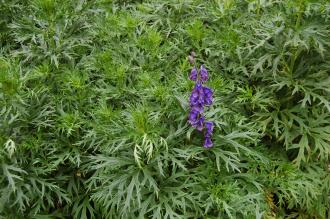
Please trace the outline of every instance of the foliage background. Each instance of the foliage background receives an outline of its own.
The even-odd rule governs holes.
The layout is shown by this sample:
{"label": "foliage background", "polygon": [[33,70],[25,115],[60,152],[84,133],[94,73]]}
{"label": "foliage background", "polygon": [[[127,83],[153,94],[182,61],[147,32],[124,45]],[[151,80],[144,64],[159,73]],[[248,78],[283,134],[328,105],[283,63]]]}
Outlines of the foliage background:
{"label": "foliage background", "polygon": [[[330,60],[330,4],[325,0],[150,0],[143,1],[122,0],[1,0],[0,8],[0,218],[234,218],[330,218],[330,168],[329,163],[330,145]],[[196,51],[198,64],[204,63],[211,73],[208,85],[214,89],[216,100],[206,116],[216,123],[213,149],[205,150],[202,146],[202,136],[187,125],[188,97],[193,85],[187,78],[191,67],[186,58],[191,50]]]}

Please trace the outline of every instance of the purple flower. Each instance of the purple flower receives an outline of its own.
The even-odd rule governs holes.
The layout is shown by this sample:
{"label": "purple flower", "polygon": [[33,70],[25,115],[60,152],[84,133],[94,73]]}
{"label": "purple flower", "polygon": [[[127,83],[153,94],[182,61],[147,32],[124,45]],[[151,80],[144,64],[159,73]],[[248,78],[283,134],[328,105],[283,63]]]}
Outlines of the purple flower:
{"label": "purple flower", "polygon": [[207,121],[206,123],[205,121],[206,132],[208,135],[212,135],[213,129],[214,127],[213,122],[209,121]]}
{"label": "purple flower", "polygon": [[192,94],[189,99],[190,106],[194,106],[198,104],[199,104],[199,96],[194,96],[196,95]]}
{"label": "purple flower", "polygon": [[204,82],[208,80],[208,72],[204,66],[205,65],[201,65],[200,70],[200,78],[202,82]]}
{"label": "purple flower", "polygon": [[206,122],[205,123],[206,130],[205,134],[205,138],[204,145],[205,148],[209,148],[213,146],[213,144],[211,138],[213,131],[214,126],[213,122],[209,121],[208,121]]}
{"label": "purple flower", "polygon": [[199,102],[200,96],[200,90],[202,90],[202,86],[198,84],[196,84],[193,90],[189,100],[190,102],[190,106],[193,106],[199,103],[200,101]]}
{"label": "purple flower", "polygon": [[202,131],[204,127],[204,119],[205,121],[204,116],[201,116],[196,124],[196,128],[198,131]]}
{"label": "purple flower", "polygon": [[205,148],[211,148],[213,146],[213,142],[212,142],[211,138],[206,136],[205,138],[204,145]]}
{"label": "purple flower", "polygon": [[197,80],[198,74],[197,70],[198,69],[194,68],[191,70],[191,73],[189,77],[190,80],[195,81]]}
{"label": "purple flower", "polygon": [[211,89],[207,87],[203,87],[204,99],[204,101],[205,105],[210,106],[212,104],[213,100],[213,93]]}
{"label": "purple flower", "polygon": [[195,110],[192,110],[189,114],[189,123],[195,128],[200,131],[202,131],[204,127],[204,121],[205,119],[203,115],[199,112]]}
{"label": "purple flower", "polygon": [[195,111],[199,111],[197,112],[202,113],[204,112],[204,108],[203,105],[199,104],[197,104],[192,106],[191,105],[191,109]]}
{"label": "purple flower", "polygon": [[188,120],[189,118],[189,123],[194,126],[195,126],[196,122],[197,123],[199,112],[194,110],[193,110],[189,113],[189,117]]}

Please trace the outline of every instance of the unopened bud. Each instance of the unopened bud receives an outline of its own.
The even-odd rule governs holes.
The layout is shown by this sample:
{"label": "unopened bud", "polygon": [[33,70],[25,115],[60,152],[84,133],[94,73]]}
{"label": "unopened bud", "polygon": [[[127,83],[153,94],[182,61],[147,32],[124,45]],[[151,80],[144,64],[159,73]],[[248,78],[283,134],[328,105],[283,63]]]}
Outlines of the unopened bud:
{"label": "unopened bud", "polygon": [[189,55],[188,58],[188,60],[190,64],[194,64],[195,62],[195,60],[193,56]]}

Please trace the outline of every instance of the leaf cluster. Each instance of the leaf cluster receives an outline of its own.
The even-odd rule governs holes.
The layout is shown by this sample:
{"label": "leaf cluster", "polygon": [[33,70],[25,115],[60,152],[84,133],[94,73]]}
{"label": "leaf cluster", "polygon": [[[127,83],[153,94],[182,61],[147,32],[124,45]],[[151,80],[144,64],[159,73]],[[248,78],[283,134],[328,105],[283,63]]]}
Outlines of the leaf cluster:
{"label": "leaf cluster", "polygon": [[[0,218],[152,218],[156,219],[171,218],[327,218],[330,214],[330,179],[329,175],[330,135],[330,38],[330,4],[325,0],[216,0],[212,1],[196,0],[147,1],[85,0],[0,0]],[[213,148],[206,151],[202,146],[203,135],[187,125],[188,99],[193,83],[187,79],[191,67],[186,57],[194,49],[198,65],[204,63],[210,74],[208,85],[214,90],[214,102],[205,115],[208,120],[214,121]]]}

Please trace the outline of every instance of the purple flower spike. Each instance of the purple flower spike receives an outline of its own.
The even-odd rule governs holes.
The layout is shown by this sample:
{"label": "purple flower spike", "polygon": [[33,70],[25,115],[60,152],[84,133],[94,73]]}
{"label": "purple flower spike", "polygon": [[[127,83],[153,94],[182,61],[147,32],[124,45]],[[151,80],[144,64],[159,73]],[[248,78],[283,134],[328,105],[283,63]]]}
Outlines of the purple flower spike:
{"label": "purple flower spike", "polygon": [[213,92],[209,87],[203,86],[203,82],[208,81],[208,73],[205,67],[201,65],[199,73],[196,68],[193,68],[189,77],[190,80],[196,81],[196,83],[189,98],[189,102],[191,110],[188,117],[188,120],[192,127],[193,127],[199,131],[203,131],[204,127],[206,129],[204,133],[205,140],[204,145],[205,148],[209,148],[213,146],[213,143],[211,138],[213,131],[214,126],[213,122],[209,121],[205,121],[204,114],[203,116],[205,106],[210,106],[213,101]]}
{"label": "purple flower spike", "polygon": [[200,77],[202,82],[204,82],[208,80],[208,72],[204,66],[205,65],[201,65],[200,72]]}
{"label": "purple flower spike", "polygon": [[198,74],[197,70],[198,69],[194,68],[191,70],[191,73],[189,77],[190,80],[195,81],[197,80]]}
{"label": "purple flower spike", "polygon": [[205,137],[204,146],[206,148],[211,148],[213,145],[213,143],[210,137]]}

